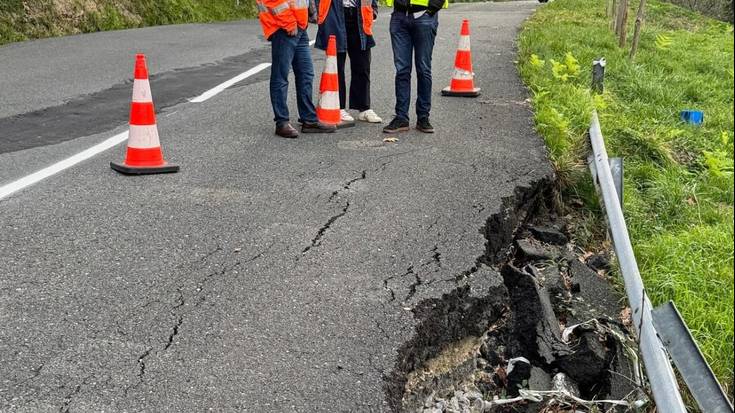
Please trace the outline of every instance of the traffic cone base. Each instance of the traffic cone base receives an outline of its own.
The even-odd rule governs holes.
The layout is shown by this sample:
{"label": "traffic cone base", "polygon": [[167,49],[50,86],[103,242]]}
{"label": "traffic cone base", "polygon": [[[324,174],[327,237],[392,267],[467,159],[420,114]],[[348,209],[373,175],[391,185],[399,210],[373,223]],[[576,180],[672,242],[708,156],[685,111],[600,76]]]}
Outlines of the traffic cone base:
{"label": "traffic cone base", "polygon": [[167,164],[164,160],[163,165],[148,167],[135,167],[120,163],[111,162],[111,168],[120,173],[127,175],[142,175],[155,174],[174,173],[179,172],[180,168],[178,165]]}
{"label": "traffic cone base", "polygon": [[472,90],[460,91],[452,90],[451,86],[442,90],[442,96],[463,97],[477,97],[481,95],[481,88],[473,88]]}
{"label": "traffic cone base", "polygon": [[342,121],[338,124],[337,125],[337,129],[341,129],[354,127],[356,126],[356,122],[354,121]]}
{"label": "traffic cone base", "polygon": [[167,163],[163,157],[156,121],[156,116],[148,76],[148,71],[145,56],[139,53],[136,58],[132,100],[130,111],[130,118],[126,157],[123,163],[111,162],[111,169],[126,175],[137,175],[170,173],[179,172],[179,166]]}
{"label": "traffic cone base", "polygon": [[[336,124],[337,129],[341,129],[355,127],[357,122],[353,121],[341,121],[340,123]],[[298,123],[299,125],[303,125],[303,123],[299,118]]]}

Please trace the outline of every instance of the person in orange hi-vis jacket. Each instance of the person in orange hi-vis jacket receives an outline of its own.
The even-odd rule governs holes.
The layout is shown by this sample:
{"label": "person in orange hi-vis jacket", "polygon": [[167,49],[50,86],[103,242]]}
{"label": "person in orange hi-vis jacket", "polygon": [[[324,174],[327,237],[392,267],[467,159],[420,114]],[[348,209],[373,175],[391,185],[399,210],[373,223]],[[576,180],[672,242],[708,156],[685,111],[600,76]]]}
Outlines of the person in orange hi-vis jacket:
{"label": "person in orange hi-vis jacket", "polygon": [[288,73],[293,68],[296,81],[297,105],[303,133],[331,133],[336,130],[336,126],[323,124],[318,121],[315,107],[312,99],[314,71],[311,55],[308,34],[306,30],[309,22],[309,0],[256,0],[259,17],[265,37],[272,43],[272,60],[270,86],[270,95],[276,122],[276,135],[286,138],[297,138],[299,133],[290,123],[288,104]]}

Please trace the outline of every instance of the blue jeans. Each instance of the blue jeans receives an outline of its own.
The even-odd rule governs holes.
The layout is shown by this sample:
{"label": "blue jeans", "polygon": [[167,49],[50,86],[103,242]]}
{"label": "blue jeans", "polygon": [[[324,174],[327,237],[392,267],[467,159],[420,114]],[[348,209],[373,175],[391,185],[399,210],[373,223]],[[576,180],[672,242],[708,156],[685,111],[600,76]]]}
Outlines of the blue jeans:
{"label": "blue jeans", "polygon": [[309,42],[308,32],[299,28],[298,35],[291,37],[283,30],[276,31],[270,38],[272,45],[272,60],[270,84],[270,95],[277,126],[282,126],[290,121],[288,105],[288,76],[292,66],[296,82],[297,104],[300,121],[305,122],[317,122],[316,110],[312,99],[314,71]]}
{"label": "blue jeans", "polygon": [[416,112],[419,119],[428,118],[431,110],[432,78],[432,72],[431,68],[433,49],[438,27],[438,14],[432,16],[426,13],[417,18],[410,13],[394,11],[391,17],[390,26],[390,31],[396,71],[395,83],[396,103],[395,109],[396,117],[405,120],[409,120],[408,112],[410,107],[411,91],[412,58],[415,51],[415,63],[417,75],[418,94],[416,106]]}

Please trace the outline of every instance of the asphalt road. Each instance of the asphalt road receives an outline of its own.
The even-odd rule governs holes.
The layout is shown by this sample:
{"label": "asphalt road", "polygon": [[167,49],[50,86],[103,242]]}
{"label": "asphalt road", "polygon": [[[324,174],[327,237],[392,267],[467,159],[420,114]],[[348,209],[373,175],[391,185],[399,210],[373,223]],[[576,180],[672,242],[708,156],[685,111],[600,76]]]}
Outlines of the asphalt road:
{"label": "asphalt road", "polygon": [[[158,117],[166,159],[181,165],[180,174],[128,178],[110,171],[109,162],[122,160],[124,147],[115,148],[0,201],[0,412],[192,411],[311,412],[390,411],[384,383],[395,367],[397,350],[414,336],[417,323],[412,308],[455,290],[457,275],[470,273],[486,249],[482,229],[490,217],[503,212],[503,199],[552,174],[543,143],[533,131],[532,115],[514,65],[516,33],[537,2],[457,5],[442,13],[434,59],[435,93],[432,118],[437,134],[404,133],[396,143],[384,143],[380,126],[362,124],[334,135],[315,135],[288,142],[274,137],[266,74],[257,76],[199,105],[174,98]],[[165,77],[187,76],[185,68],[208,66],[217,85],[223,73],[218,61],[241,55],[250,57],[240,72],[267,60],[267,50],[252,22],[232,24],[174,26],[37,41],[0,48],[0,117],[22,116],[109,89],[130,79],[133,49],[144,43],[154,72]],[[74,125],[57,130],[60,139],[26,149],[0,151],[0,186],[86,148],[125,129],[104,113],[104,105],[81,105],[105,121],[103,132]],[[475,72],[483,94],[479,99],[442,98],[438,93],[449,81],[462,17],[472,19]],[[376,111],[389,121],[393,104],[393,68],[385,13],[377,22],[373,69],[373,100]],[[162,85],[186,96],[187,82],[178,81]],[[209,86],[204,80],[187,95],[194,97]],[[42,118],[25,126],[45,130]],[[0,146],[14,139],[0,130]],[[324,58],[318,53],[314,61],[320,73]],[[74,132],[94,130],[88,137]]]}

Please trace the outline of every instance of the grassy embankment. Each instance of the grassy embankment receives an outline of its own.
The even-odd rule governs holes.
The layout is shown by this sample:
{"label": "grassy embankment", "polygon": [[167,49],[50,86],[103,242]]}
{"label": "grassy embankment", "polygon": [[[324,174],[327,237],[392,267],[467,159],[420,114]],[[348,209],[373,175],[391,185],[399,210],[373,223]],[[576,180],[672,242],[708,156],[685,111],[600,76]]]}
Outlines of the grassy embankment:
{"label": "grassy embankment", "polygon": [[222,21],[254,16],[253,0],[241,0],[239,7],[234,0],[0,0],[0,45],[17,41],[70,34],[179,23]]}
{"label": "grassy embankment", "polygon": [[[537,128],[549,147],[550,156],[558,172],[563,203],[577,219],[576,236],[581,244],[593,249],[604,246],[604,225],[598,200],[584,162],[588,152],[586,134],[592,109],[598,109],[610,156],[623,156],[625,160],[625,212],[632,239],[647,290],[656,305],[673,298],[717,375],[732,395],[733,376],[733,27],[669,4],[654,0],[650,3],[638,54],[634,61],[628,59],[628,49],[619,49],[615,35],[609,30],[604,1],[582,0],[557,0],[539,10],[525,26],[520,38],[519,69],[532,92]],[[591,61],[603,56],[608,60],[605,94],[597,97],[590,95]],[[679,111],[691,107],[705,111],[705,124],[701,127],[689,126],[679,121]],[[631,16],[633,21],[638,2],[632,2]]]}

